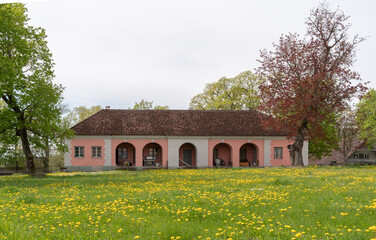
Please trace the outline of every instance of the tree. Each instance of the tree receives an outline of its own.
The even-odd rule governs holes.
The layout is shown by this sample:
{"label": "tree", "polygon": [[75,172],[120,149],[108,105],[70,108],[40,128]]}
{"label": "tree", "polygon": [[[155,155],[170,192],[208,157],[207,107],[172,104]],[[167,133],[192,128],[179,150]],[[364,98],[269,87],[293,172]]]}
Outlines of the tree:
{"label": "tree", "polygon": [[302,149],[304,140],[310,140],[325,135],[325,130],[322,123],[326,120],[328,115],[345,109],[353,96],[364,91],[365,87],[362,83],[352,84],[352,80],[360,80],[359,74],[351,69],[355,60],[356,48],[364,39],[356,35],[349,39],[348,30],[351,24],[347,23],[348,18],[338,9],[332,12],[326,4],[321,4],[316,8],[312,10],[306,22],[307,26],[306,37],[301,40],[297,34],[282,35],[278,44],[274,44],[274,51],[261,50],[261,65],[258,69],[258,75],[264,80],[260,87],[260,95],[261,101],[260,110],[273,116],[264,122],[264,127],[273,127],[287,130],[291,133],[290,138],[294,140],[292,147],[293,155],[295,159],[295,166],[303,166]]}
{"label": "tree", "polygon": [[148,110],[152,109],[157,110],[167,110],[170,108],[167,106],[155,105],[157,106],[153,107],[153,101],[149,101],[142,99],[139,103],[135,102],[135,104],[133,108],[131,109],[136,110]]}
{"label": "tree", "polygon": [[31,145],[37,147],[42,146],[43,139],[48,139],[61,149],[65,149],[64,138],[70,132],[61,127],[61,104],[63,87],[52,82],[54,76],[52,56],[47,46],[45,30],[41,28],[36,28],[28,25],[28,21],[27,10],[23,4],[17,3],[10,4],[0,4],[0,64],[1,68],[0,75],[0,95],[6,106],[0,112],[0,128],[1,138],[6,140],[10,138],[4,136],[14,135],[20,137],[23,151],[26,159],[26,163],[29,174],[35,174],[35,167],[33,154],[31,150]]}
{"label": "tree", "polygon": [[339,148],[338,149],[341,154],[342,154],[344,162],[347,158],[349,154],[350,153],[354,150],[359,141],[359,129],[356,125],[355,120],[355,116],[356,116],[355,112],[350,109],[343,111],[337,128],[337,133],[338,137],[340,140]]}
{"label": "tree", "polygon": [[370,147],[376,144],[376,89],[370,89],[361,99],[357,106],[355,122],[359,128],[359,137],[369,145]]}
{"label": "tree", "polygon": [[93,115],[101,110],[101,106],[100,105],[96,105],[89,108],[88,108],[85,106],[80,106],[76,107],[71,111],[64,117],[64,121],[68,126],[69,128],[72,127],[82,121]]}
{"label": "tree", "polygon": [[311,139],[309,143],[309,155],[317,159],[321,159],[323,156],[327,156],[331,155],[332,151],[339,148],[339,144],[342,137],[338,134],[340,128],[338,119],[340,118],[338,113],[332,113],[327,115],[327,118],[322,121],[324,122],[319,123],[323,131],[323,134],[317,136]]}
{"label": "tree", "polygon": [[256,109],[259,104],[258,89],[259,83],[259,79],[250,71],[245,71],[233,78],[228,78],[224,77],[213,83],[206,84],[205,88],[203,93],[197,95],[192,98],[190,103],[190,107],[197,110],[208,110],[212,109],[223,110],[239,110],[245,107],[252,109]]}
{"label": "tree", "polygon": [[[0,157],[0,165],[6,166],[9,167],[15,167],[16,173],[22,167],[24,166],[24,160],[22,150],[20,147],[20,138],[14,134],[13,135],[5,134],[6,135],[1,135],[2,139],[2,143],[6,142],[6,144],[0,144]],[[10,138],[12,139],[6,139],[5,141],[4,137]]]}

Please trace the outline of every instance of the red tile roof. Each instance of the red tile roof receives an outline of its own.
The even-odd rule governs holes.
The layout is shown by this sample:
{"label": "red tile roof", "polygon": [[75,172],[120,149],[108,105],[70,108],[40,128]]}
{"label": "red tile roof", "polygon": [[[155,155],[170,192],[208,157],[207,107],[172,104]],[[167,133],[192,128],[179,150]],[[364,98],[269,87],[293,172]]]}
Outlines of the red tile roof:
{"label": "red tile roof", "polygon": [[286,131],[265,130],[261,126],[261,119],[267,117],[258,111],[250,110],[239,110],[235,111],[227,110],[127,110],[103,109],[87,119],[72,127],[76,135],[133,135],[178,136],[287,136]]}

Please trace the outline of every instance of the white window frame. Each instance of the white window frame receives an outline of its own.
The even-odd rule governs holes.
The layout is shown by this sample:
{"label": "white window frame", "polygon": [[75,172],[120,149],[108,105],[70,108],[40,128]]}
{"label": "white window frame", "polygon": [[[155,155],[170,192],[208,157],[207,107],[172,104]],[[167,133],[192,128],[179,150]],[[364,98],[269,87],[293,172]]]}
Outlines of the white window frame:
{"label": "white window frame", "polygon": [[85,147],[83,146],[75,146],[74,149],[74,157],[77,158],[84,158],[85,156]]}
{"label": "white window frame", "polygon": [[101,146],[93,146],[91,147],[92,151],[92,158],[102,158],[102,151]]}
{"label": "white window frame", "polygon": [[283,147],[274,147],[274,159],[283,159]]}

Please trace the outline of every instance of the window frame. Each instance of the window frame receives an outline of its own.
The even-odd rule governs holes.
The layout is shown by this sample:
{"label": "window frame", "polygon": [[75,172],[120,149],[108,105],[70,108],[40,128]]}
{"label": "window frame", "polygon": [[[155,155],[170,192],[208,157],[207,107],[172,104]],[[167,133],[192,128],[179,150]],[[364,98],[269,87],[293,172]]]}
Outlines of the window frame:
{"label": "window frame", "polygon": [[214,148],[213,151],[213,158],[214,160],[218,158],[218,148]]}
{"label": "window frame", "polygon": [[247,149],[245,148],[241,148],[240,151],[240,157],[239,155],[240,159],[241,160],[247,160]]}
{"label": "window frame", "polygon": [[157,159],[159,158],[159,154],[158,147],[149,147],[148,150],[148,157],[154,157],[152,158]]}
{"label": "window frame", "polygon": [[128,147],[119,147],[121,148],[117,148],[117,157],[118,159],[122,159],[127,160],[129,156]]}
{"label": "window frame", "polygon": [[91,149],[91,154],[92,158],[102,158],[102,147],[100,146],[92,146]]}
{"label": "window frame", "polygon": [[283,147],[274,147],[274,159],[283,159]]}
{"label": "window frame", "polygon": [[85,147],[83,146],[75,146],[74,149],[74,158],[84,158],[85,156]]}

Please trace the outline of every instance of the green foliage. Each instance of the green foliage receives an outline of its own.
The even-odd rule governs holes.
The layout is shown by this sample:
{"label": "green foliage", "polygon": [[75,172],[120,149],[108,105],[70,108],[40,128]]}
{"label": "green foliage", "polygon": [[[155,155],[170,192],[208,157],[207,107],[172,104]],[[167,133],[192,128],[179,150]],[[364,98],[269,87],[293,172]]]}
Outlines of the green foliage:
{"label": "green foliage", "polygon": [[359,103],[357,104],[356,123],[359,128],[359,137],[364,141],[370,146],[375,145],[376,143],[376,89],[370,89],[361,99]]}
{"label": "green foliage", "polygon": [[190,107],[196,110],[241,110],[244,106],[250,109],[257,109],[258,105],[259,105],[258,88],[260,81],[251,71],[245,71],[233,78],[228,78],[224,77],[217,81],[217,82],[206,84],[205,88],[203,93],[197,95],[192,98],[190,103]]}
{"label": "green foliage", "polygon": [[14,143],[14,138],[9,135],[16,135],[21,137],[23,149],[28,163],[29,172],[33,173],[34,162],[30,148],[30,144],[39,147],[43,146],[44,139],[48,139],[60,149],[65,151],[64,136],[71,136],[71,132],[67,131],[62,122],[61,118],[62,108],[60,104],[62,100],[63,87],[52,82],[54,76],[52,56],[47,46],[45,30],[41,28],[36,28],[28,25],[28,21],[27,10],[23,4],[18,3],[0,4],[0,64],[1,68],[0,75],[0,98],[4,101],[5,105],[0,112],[0,141],[4,144]]}
{"label": "green foliage", "polygon": [[135,102],[135,104],[133,108],[131,109],[136,110],[148,110],[152,109],[157,110],[167,110],[170,108],[166,105],[167,106],[156,105],[153,109],[153,101],[148,101],[143,99],[139,102]]}
{"label": "green foliage", "polygon": [[24,154],[23,156],[22,148],[19,143],[19,138],[16,138],[16,141],[15,140],[9,141],[8,139],[8,142],[15,142],[14,144],[4,144],[0,145],[0,166],[10,167],[14,167],[17,169],[24,167],[25,163]]}
{"label": "green foliage", "polygon": [[309,154],[317,159],[321,159],[324,156],[329,156],[333,150],[338,148],[338,145],[340,141],[338,134],[338,127],[337,121],[339,118],[339,114],[334,113],[326,115],[328,116],[324,121],[320,123],[320,128],[323,134],[316,134],[316,137],[312,138],[309,142]]}
{"label": "green foliage", "polygon": [[101,110],[101,106],[100,105],[96,105],[89,108],[88,108],[85,106],[80,106],[76,107],[65,116],[63,120],[69,127],[69,128],[75,125],[93,115]]}

